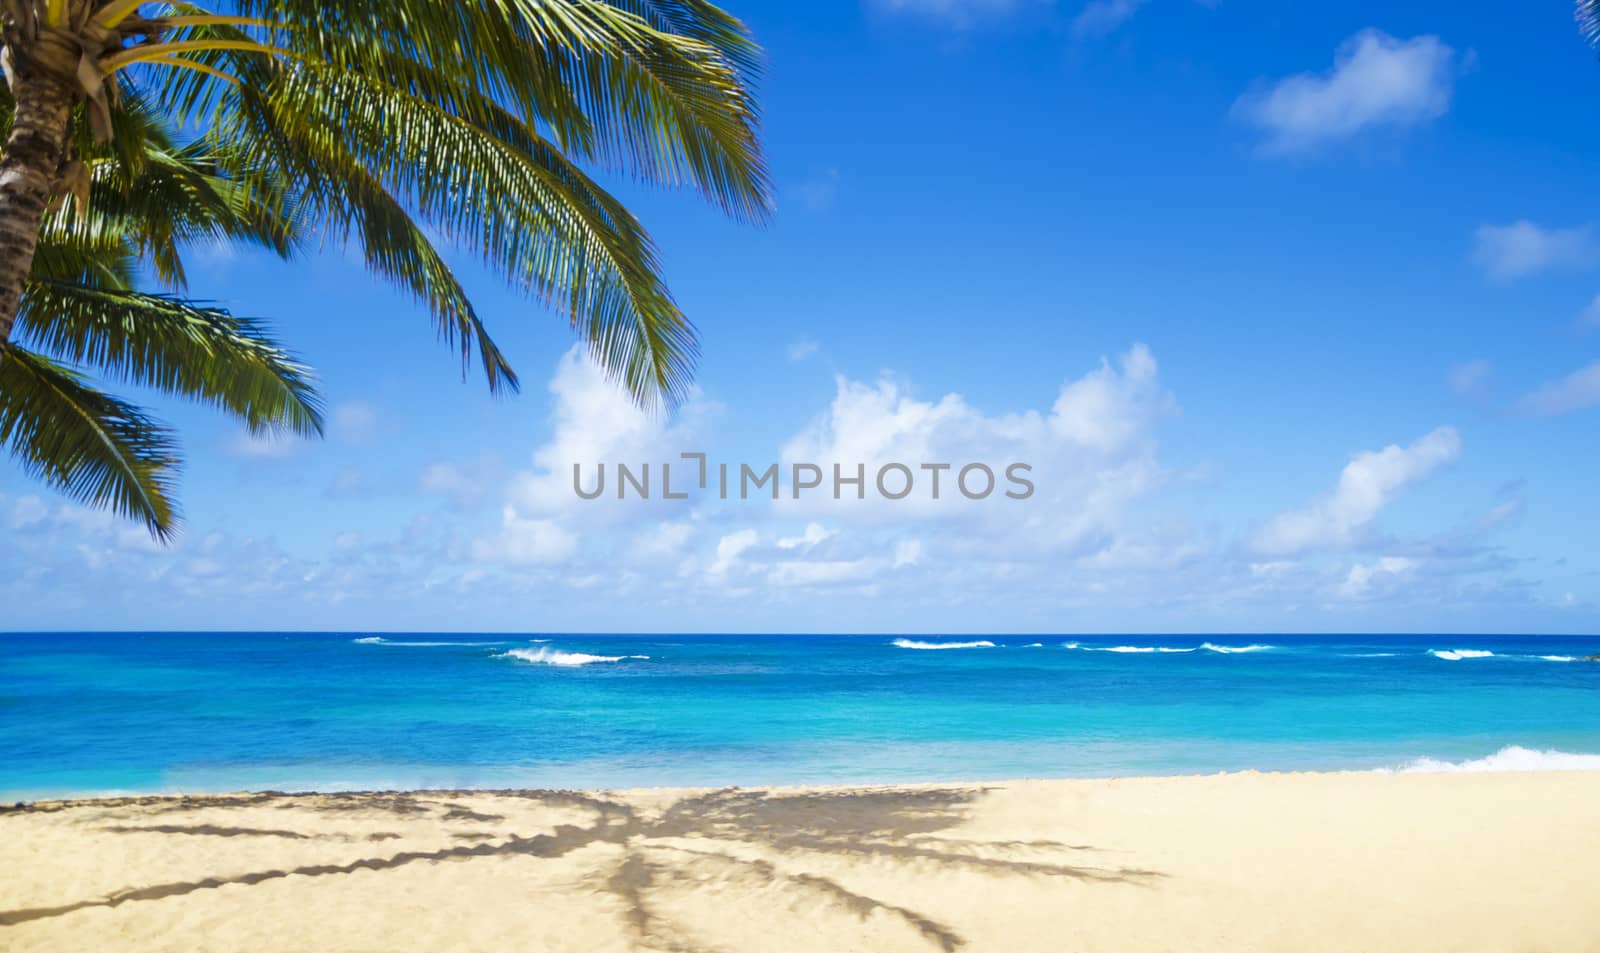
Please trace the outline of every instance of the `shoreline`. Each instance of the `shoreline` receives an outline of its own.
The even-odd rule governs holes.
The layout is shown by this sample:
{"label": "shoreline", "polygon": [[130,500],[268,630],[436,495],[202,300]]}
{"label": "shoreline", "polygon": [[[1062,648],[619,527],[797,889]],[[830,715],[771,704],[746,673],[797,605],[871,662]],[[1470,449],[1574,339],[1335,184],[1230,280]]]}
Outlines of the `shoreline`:
{"label": "shoreline", "polygon": [[534,792],[598,792],[618,794],[724,789],[781,791],[801,791],[845,788],[858,789],[996,785],[1042,782],[1099,782],[1133,780],[1180,780],[1246,775],[1376,775],[1574,772],[1600,771],[1600,754],[1531,748],[1511,743],[1485,756],[1454,761],[1419,755],[1398,766],[1313,768],[1245,768],[1190,772],[1083,775],[1052,775],[1038,774],[982,779],[955,777],[926,780],[875,779],[802,782],[741,782],[696,784],[546,785],[495,784],[484,786],[469,785],[280,787],[200,788],[162,790],[112,789],[33,796],[29,791],[0,792],[0,812],[17,809],[16,805],[68,804],[161,798],[276,796],[431,794],[435,795],[512,794]]}
{"label": "shoreline", "polygon": [[1600,949],[1600,770],[1453,772],[1246,772],[1165,777],[575,791],[513,789],[123,796],[52,800],[0,811],[0,868],[26,874],[0,879],[0,946],[10,951],[75,949],[713,951],[907,950],[1164,950],[1475,951]]}

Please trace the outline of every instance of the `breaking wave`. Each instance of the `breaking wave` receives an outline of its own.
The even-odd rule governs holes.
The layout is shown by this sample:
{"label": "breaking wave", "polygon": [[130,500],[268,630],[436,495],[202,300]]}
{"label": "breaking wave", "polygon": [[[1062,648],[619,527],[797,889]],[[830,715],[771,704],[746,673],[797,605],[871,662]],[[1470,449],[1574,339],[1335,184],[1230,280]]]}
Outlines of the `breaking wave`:
{"label": "breaking wave", "polygon": [[512,649],[497,657],[510,658],[526,662],[564,667],[577,667],[597,663],[612,663],[627,660],[648,660],[650,656],[640,655],[614,656],[601,656],[578,652],[568,652],[546,647],[535,649]]}
{"label": "breaking wave", "polygon": [[1425,757],[1415,759],[1393,770],[1403,773],[1448,773],[1471,772],[1600,770],[1600,754],[1586,754],[1565,752],[1556,750],[1538,750],[1515,746],[1507,746],[1486,757],[1454,762]]}
{"label": "breaking wave", "polygon": [[1063,643],[1064,648],[1077,650],[1123,654],[1185,654],[1201,651],[1206,651],[1221,654],[1235,654],[1271,650],[1276,646],[1261,644],[1238,646],[1220,645],[1208,642],[1191,647],[1119,645],[1115,646],[1087,646],[1077,642]]}
{"label": "breaking wave", "polygon": [[891,644],[896,647],[908,649],[927,650],[990,648],[995,647],[995,643],[986,640],[958,642],[931,642],[919,641],[903,638],[896,638]]}
{"label": "breaking wave", "polygon": [[1471,659],[1494,657],[1493,651],[1465,649],[1441,650],[1434,649],[1427,652],[1438,659],[1453,661]]}

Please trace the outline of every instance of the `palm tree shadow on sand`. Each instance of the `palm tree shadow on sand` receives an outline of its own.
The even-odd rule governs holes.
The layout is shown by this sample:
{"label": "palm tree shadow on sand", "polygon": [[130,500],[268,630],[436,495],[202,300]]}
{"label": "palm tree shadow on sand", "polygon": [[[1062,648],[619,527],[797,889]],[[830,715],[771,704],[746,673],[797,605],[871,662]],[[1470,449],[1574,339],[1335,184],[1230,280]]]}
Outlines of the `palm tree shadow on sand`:
{"label": "palm tree shadow on sand", "polygon": [[[686,796],[654,811],[619,799],[571,792],[499,791],[302,795],[268,793],[240,796],[108,799],[35,805],[12,810],[91,811],[137,807],[143,820],[211,808],[271,806],[331,813],[376,811],[489,828],[453,832],[458,846],[364,858],[343,864],[322,864],[140,886],[59,906],[0,911],[0,928],[86,909],[156,901],[225,886],[250,885],[288,877],[318,877],[392,869],[419,862],[464,861],[487,857],[523,856],[552,859],[595,845],[617,845],[619,859],[587,885],[620,900],[622,927],[636,946],[676,953],[713,953],[717,948],[694,940],[692,926],[675,922],[652,897],[662,890],[694,887],[712,878],[758,889],[778,885],[805,895],[818,906],[838,907],[863,921],[879,913],[913,928],[931,948],[951,953],[966,945],[962,935],[933,916],[850,888],[835,880],[796,868],[792,861],[810,855],[890,863],[923,864],[1029,878],[1068,878],[1080,882],[1148,885],[1163,875],[1149,870],[1062,863],[1057,857],[1095,849],[1052,841],[959,840],[940,835],[966,819],[968,805],[985,792],[973,788],[776,792],[752,789],[726,789]],[[557,824],[550,832],[524,836],[506,830],[506,817],[474,810],[455,801],[465,797],[530,799],[548,807],[577,808],[593,815],[590,825]],[[106,832],[231,837],[328,838],[286,829],[163,822],[101,825]],[[380,841],[401,836],[379,831],[361,840]]]}

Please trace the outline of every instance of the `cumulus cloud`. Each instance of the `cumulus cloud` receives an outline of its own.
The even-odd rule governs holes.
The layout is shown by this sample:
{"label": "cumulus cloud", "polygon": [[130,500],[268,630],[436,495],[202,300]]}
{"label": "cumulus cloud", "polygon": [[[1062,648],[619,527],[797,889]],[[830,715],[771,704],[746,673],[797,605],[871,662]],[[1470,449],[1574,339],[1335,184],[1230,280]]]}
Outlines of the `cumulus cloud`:
{"label": "cumulus cloud", "polygon": [[1590,226],[1545,227],[1527,220],[1520,220],[1504,226],[1483,225],[1475,231],[1474,261],[1496,280],[1510,280],[1527,277],[1550,270],[1590,268],[1600,263],[1600,246]]}
{"label": "cumulus cloud", "polygon": [[[815,464],[824,472],[824,489],[796,500],[787,494],[774,504],[777,513],[880,526],[926,521],[960,525],[962,558],[1035,550],[1089,553],[1115,540],[1127,504],[1155,490],[1164,476],[1156,455],[1155,426],[1177,409],[1175,400],[1162,386],[1153,354],[1141,344],[1064,385],[1047,410],[987,415],[954,392],[934,400],[922,400],[891,376],[870,384],[838,376],[829,408],[783,447],[781,472],[791,472],[797,464]],[[845,476],[864,475],[869,486],[861,495],[847,486],[836,500],[832,494],[835,463]],[[871,484],[883,472],[887,491],[901,492],[907,473],[888,470],[892,463],[909,469],[912,483],[904,499],[887,499]],[[977,495],[994,480],[994,490],[984,499],[967,499],[960,491],[965,467],[975,467],[964,486]],[[1018,476],[1034,486],[1027,499],[1010,499],[1004,492],[1028,492],[1007,476]],[[1029,469],[1008,473],[1012,464],[1025,464]],[[929,470],[924,465],[947,465],[947,470]]]}
{"label": "cumulus cloud", "polygon": [[1403,128],[1426,123],[1443,115],[1450,108],[1455,70],[1455,52],[1436,36],[1426,35],[1403,41],[1373,28],[1350,37],[1336,51],[1333,68],[1323,73],[1301,73],[1246,93],[1233,107],[1235,117],[1262,130],[1266,137],[1262,149],[1270,154],[1304,152],[1378,127]]}
{"label": "cumulus cloud", "polygon": [[1537,390],[1521,398],[1517,405],[1522,412],[1540,416],[1551,416],[1586,409],[1600,404],[1600,361],[1595,361],[1560,379],[1546,383]]}
{"label": "cumulus cloud", "polygon": [[681,556],[694,539],[697,528],[689,521],[668,521],[659,523],[636,536],[631,542],[630,553],[636,560],[644,562],[656,562]]}
{"label": "cumulus cloud", "polygon": [[1375,587],[1394,582],[1397,578],[1406,576],[1418,567],[1418,561],[1412,558],[1395,556],[1384,556],[1371,563],[1359,563],[1352,565],[1340,589],[1340,593],[1347,598],[1361,598],[1369,595]]}
{"label": "cumulus cloud", "polygon": [[517,565],[547,565],[567,560],[576,552],[579,537],[553,520],[530,518],[519,515],[513,507],[508,506],[503,509],[500,530],[497,535],[475,541],[472,554],[478,561],[505,562]]}
{"label": "cumulus cloud", "polygon": [[1406,447],[1391,445],[1381,450],[1358,453],[1343,469],[1336,490],[1305,508],[1282,513],[1272,519],[1255,537],[1255,548],[1262,553],[1287,555],[1318,549],[1354,545],[1379,513],[1404,487],[1423,479],[1442,466],[1455,462],[1461,454],[1461,440],[1453,427],[1440,427]]}
{"label": "cumulus cloud", "polygon": [[[510,503],[518,513],[540,515],[561,514],[588,519],[628,516],[627,508],[580,500],[573,491],[573,464],[581,465],[586,482],[592,486],[602,462],[613,475],[606,487],[615,488],[615,465],[678,460],[680,453],[701,447],[704,420],[718,408],[694,394],[673,419],[643,411],[575,347],[562,358],[548,388],[553,402],[550,439],[533,452],[534,469],[516,473],[511,480]],[[674,479],[674,487],[684,485],[694,466],[686,461]],[[659,487],[659,470],[653,475]]]}
{"label": "cumulus cloud", "polygon": [[725,577],[737,566],[743,553],[757,545],[760,539],[759,533],[754,529],[747,528],[724,536],[717,543],[714,560],[708,568],[706,573],[715,577]]}
{"label": "cumulus cloud", "polygon": [[[1152,352],[1137,345],[1065,378],[1052,398],[1028,409],[988,410],[953,392],[922,396],[908,379],[836,380],[833,399],[786,441],[739,448],[761,461],[988,463],[1002,480],[1005,462],[1026,461],[1037,490],[1029,500],[968,501],[953,491],[950,471],[935,502],[925,480],[904,500],[833,498],[720,500],[713,488],[683,501],[579,500],[572,491],[570,463],[662,462],[690,448],[730,461],[727,439],[706,423],[713,406],[697,398],[678,420],[644,415],[575,352],[560,360],[550,381],[551,422],[522,473],[471,475],[472,465],[440,464],[419,476],[417,489],[499,498],[495,509],[424,511],[388,532],[364,520],[360,533],[332,534],[315,558],[292,557],[266,539],[195,531],[172,549],[156,548],[142,530],[109,516],[26,497],[0,497],[0,525],[10,526],[12,545],[0,558],[0,598],[29,606],[29,619],[65,625],[114,590],[124,601],[168,607],[138,617],[174,627],[262,612],[309,627],[394,623],[398,604],[408,625],[460,624],[459,606],[474,604],[476,625],[526,626],[522,606],[548,606],[550,625],[667,628],[702,625],[824,627],[844,619],[865,630],[1058,625],[1063,615],[1147,626],[1180,619],[1273,618],[1300,606],[1369,612],[1376,602],[1471,605],[1474,599],[1526,600],[1538,594],[1517,584],[1514,565],[1485,540],[1520,517],[1522,503],[1503,494],[1496,507],[1437,536],[1397,540],[1371,531],[1379,512],[1406,487],[1459,456],[1458,435],[1444,427],[1412,444],[1356,455],[1327,496],[1278,517],[1237,545],[1234,527],[1189,524],[1194,507],[1161,495],[1184,471],[1163,466],[1157,436],[1178,411]],[[576,587],[585,590],[582,613],[560,597]],[[1236,605],[1271,614],[1225,617]]]}
{"label": "cumulus cloud", "polygon": [[[651,500],[582,500],[574,491],[574,464],[581,466],[587,485],[593,485],[602,463],[609,473],[607,492],[617,486],[615,467],[621,462],[635,468],[650,461],[656,488],[660,486],[659,461],[676,460],[680,452],[698,445],[700,421],[715,408],[694,394],[674,419],[644,412],[576,347],[563,355],[549,384],[553,404],[549,439],[532,453],[533,469],[515,472],[507,482],[500,523],[494,534],[474,540],[472,554],[478,561],[550,566],[578,556],[583,538],[602,539],[599,528],[615,528],[643,515],[643,507],[670,507],[655,494]],[[487,477],[482,463],[476,473],[446,465],[431,466],[423,478],[437,491],[470,496]],[[675,487],[688,484],[693,468],[687,463],[673,479]]]}

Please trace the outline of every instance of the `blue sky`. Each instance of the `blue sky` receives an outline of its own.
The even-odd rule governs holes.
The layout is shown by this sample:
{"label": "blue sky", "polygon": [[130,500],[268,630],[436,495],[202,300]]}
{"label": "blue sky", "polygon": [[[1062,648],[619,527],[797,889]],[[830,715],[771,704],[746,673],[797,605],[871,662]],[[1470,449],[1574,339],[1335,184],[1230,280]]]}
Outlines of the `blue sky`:
{"label": "blue sky", "polygon": [[[288,266],[243,252],[196,250],[191,284],[238,312],[263,316],[320,372],[332,410],[325,442],[261,444],[203,409],[153,401],[185,438],[185,531],[176,546],[159,549],[137,528],[66,503],[7,465],[0,471],[5,627],[577,631],[1595,631],[1600,628],[1596,423],[1600,421],[1600,214],[1591,196],[1600,144],[1600,65],[1561,4],[1289,4],[1232,0],[898,0],[805,4],[729,1],[767,47],[766,139],[778,189],[778,216],[763,230],[731,224],[693,196],[617,186],[661,243],[670,285],[704,337],[698,395],[672,420],[638,416],[585,364],[561,321],[461,259],[461,273],[525,382],[520,397],[494,400],[433,337],[424,312],[373,282],[337,247]],[[669,461],[689,449],[729,462],[931,460],[1033,463],[1038,491],[1027,501],[813,503],[578,501],[570,492],[570,463]]]}

